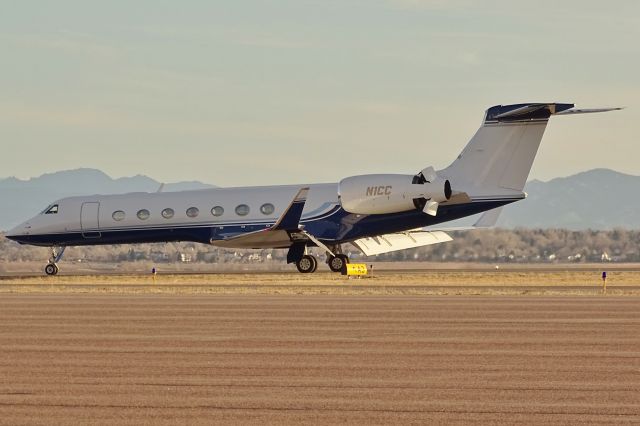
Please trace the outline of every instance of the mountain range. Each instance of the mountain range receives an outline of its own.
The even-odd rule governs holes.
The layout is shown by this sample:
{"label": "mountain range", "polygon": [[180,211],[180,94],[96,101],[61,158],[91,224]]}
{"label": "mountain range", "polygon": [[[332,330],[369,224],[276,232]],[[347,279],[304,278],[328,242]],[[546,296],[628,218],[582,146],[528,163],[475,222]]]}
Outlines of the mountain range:
{"label": "mountain range", "polygon": [[[640,177],[621,173],[607,169],[596,169],[544,182],[534,179],[528,182],[524,190],[528,193],[527,199],[505,207],[497,226],[508,228],[519,227],[536,228],[609,229],[618,227],[630,229],[640,229]],[[160,186],[160,182],[143,175],[113,179],[100,170],[90,169],[77,169],[46,174],[25,181],[12,177],[0,179],[0,197],[2,208],[0,212],[0,230],[7,230],[34,215],[56,199],[75,195],[108,194],[131,192],[155,192]],[[165,184],[163,191],[174,191],[211,188],[216,186],[195,181]]]}
{"label": "mountain range", "polygon": [[544,182],[537,180],[529,181],[525,187],[528,198],[505,207],[497,226],[509,228],[517,227],[538,228],[565,228],[574,230],[587,229],[610,229],[617,228],[640,229],[640,176],[629,175],[607,169],[594,169],[567,177],[557,178]]}

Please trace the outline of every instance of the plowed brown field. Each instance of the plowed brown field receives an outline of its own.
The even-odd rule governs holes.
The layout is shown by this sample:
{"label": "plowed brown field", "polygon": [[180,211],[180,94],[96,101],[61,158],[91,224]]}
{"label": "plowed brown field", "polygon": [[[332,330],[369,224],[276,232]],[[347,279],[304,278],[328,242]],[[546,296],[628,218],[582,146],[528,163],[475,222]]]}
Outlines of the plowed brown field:
{"label": "plowed brown field", "polygon": [[640,423],[640,297],[529,297],[233,296],[99,295],[63,294],[25,295],[4,293],[0,298],[0,424],[302,424],[432,424],[437,423],[478,424],[636,424]]}

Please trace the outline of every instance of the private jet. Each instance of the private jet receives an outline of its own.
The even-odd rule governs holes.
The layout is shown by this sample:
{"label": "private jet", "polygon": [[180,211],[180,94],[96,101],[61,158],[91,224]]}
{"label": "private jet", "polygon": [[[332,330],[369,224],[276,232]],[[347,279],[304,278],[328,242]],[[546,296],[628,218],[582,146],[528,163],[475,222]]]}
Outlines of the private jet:
{"label": "private jet", "polygon": [[448,167],[437,171],[431,166],[413,174],[372,174],[347,177],[336,183],[224,188],[174,192],[136,193],[71,197],[55,201],[38,214],[8,232],[7,238],[23,244],[51,247],[51,256],[45,268],[46,275],[56,275],[65,248],[71,246],[189,241],[227,248],[260,249],[287,249],[287,263],[294,263],[300,273],[313,273],[319,262],[309,251],[309,247],[318,247],[326,253],[326,262],[331,271],[340,272],[350,260],[343,249],[349,243],[368,256],[450,241],[448,229],[441,227],[444,223],[485,212],[472,228],[493,226],[502,207],[525,198],[523,190],[549,118],[554,116],[611,111],[619,108],[576,109],[573,103],[526,103],[493,106],[486,111],[481,126],[462,151]]}

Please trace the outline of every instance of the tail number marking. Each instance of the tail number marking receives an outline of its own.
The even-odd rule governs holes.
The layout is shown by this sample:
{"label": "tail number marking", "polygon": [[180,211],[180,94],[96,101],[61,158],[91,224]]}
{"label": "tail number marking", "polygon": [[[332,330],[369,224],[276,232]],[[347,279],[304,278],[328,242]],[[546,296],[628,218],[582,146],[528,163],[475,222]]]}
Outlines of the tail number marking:
{"label": "tail number marking", "polygon": [[366,196],[376,196],[391,195],[392,185],[387,185],[389,186],[375,186],[367,187],[366,192]]}

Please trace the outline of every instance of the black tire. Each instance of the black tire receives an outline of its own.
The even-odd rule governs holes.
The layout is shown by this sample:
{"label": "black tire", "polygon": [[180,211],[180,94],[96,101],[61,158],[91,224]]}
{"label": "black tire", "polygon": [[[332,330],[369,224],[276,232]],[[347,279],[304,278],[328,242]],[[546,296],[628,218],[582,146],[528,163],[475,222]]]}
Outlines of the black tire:
{"label": "black tire", "polygon": [[318,262],[315,256],[310,255],[310,256],[312,259],[314,264],[312,270],[311,269],[310,273],[314,273],[317,269],[318,266]]}
{"label": "black tire", "polygon": [[349,262],[349,258],[345,255],[343,254],[339,254],[329,259],[328,265],[331,271],[336,272],[342,272],[343,269],[346,268],[346,264],[350,263]]}
{"label": "black tire", "polygon": [[50,276],[58,275],[59,269],[55,263],[50,263],[45,266],[45,273]]}
{"label": "black tire", "polygon": [[308,255],[304,255],[300,260],[296,262],[296,267],[300,273],[314,273],[317,268],[317,261],[314,256]]}

